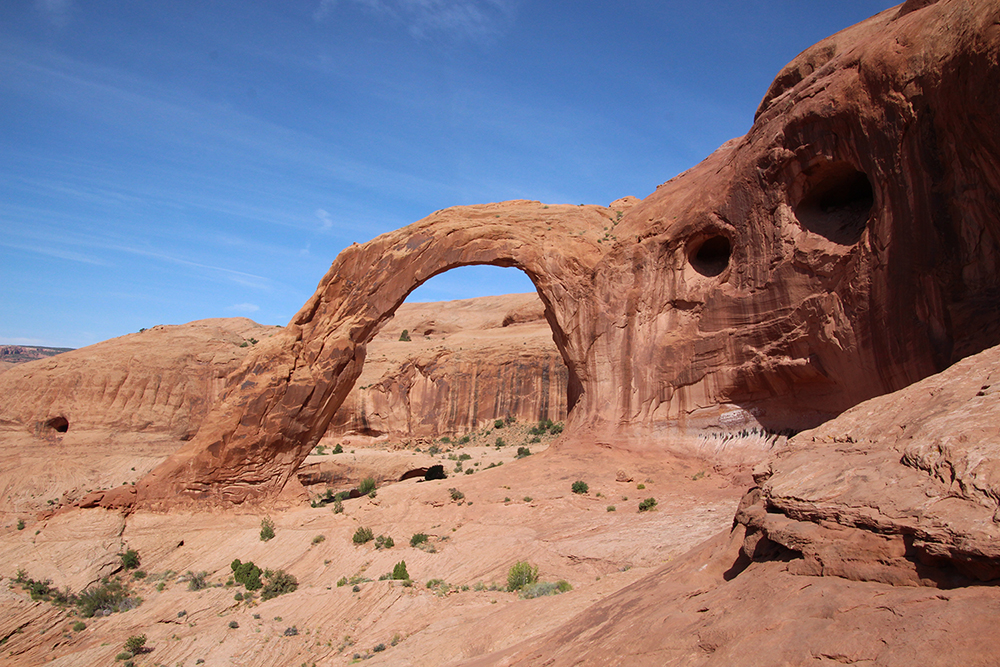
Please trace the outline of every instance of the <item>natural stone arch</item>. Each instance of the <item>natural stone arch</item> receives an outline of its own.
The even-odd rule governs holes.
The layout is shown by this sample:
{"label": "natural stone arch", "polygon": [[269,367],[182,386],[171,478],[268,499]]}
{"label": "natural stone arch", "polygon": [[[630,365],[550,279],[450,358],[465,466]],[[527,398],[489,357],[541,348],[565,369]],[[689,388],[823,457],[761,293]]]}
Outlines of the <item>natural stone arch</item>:
{"label": "natural stone arch", "polygon": [[281,333],[261,342],[229,381],[226,392],[191,441],[131,489],[116,491],[107,497],[104,504],[133,503],[155,506],[161,501],[175,503],[181,497],[239,502],[276,496],[320,438],[360,373],[369,341],[412,291],[431,277],[461,266],[484,264],[522,269],[536,287],[557,346],[569,370],[568,405],[571,409],[587,389],[582,363],[586,346],[575,323],[579,304],[586,301],[587,278],[601,254],[594,238],[580,232],[608,222],[614,212],[599,206],[545,206],[537,202],[518,202],[446,209],[408,227],[347,248],[337,258],[311,298]]}

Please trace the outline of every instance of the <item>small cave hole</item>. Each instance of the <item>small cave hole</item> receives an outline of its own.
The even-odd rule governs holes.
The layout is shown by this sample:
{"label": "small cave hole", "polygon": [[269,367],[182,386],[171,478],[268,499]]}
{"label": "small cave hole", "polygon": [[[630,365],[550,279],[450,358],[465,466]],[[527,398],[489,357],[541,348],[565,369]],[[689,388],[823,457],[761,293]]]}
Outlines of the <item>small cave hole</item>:
{"label": "small cave hole", "polygon": [[873,188],[867,176],[852,165],[844,162],[830,162],[808,175],[804,195],[795,209],[795,214],[802,227],[839,245],[850,246],[860,241],[875,202]]}
{"label": "small cave hole", "polygon": [[699,274],[709,277],[719,276],[729,265],[732,247],[729,239],[720,235],[707,238],[697,245],[690,255],[689,260],[692,266]]}
{"label": "small cave hole", "polygon": [[64,433],[68,432],[69,426],[68,420],[62,416],[57,416],[47,420],[44,424],[45,428],[55,431],[59,433]]}

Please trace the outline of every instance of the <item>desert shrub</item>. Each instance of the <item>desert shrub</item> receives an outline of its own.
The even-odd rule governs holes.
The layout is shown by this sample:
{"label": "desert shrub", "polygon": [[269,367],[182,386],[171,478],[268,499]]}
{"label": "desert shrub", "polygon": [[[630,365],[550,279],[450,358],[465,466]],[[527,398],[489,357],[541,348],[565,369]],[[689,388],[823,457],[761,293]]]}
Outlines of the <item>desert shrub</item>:
{"label": "desert shrub", "polygon": [[469,475],[474,473],[476,471],[472,468],[468,468],[470,469],[466,469],[464,474]]}
{"label": "desert shrub", "polygon": [[616,511],[616,509],[615,505],[608,505],[606,509],[607,512],[612,512]]}
{"label": "desert shrub", "polygon": [[332,450],[332,454],[339,454],[343,453],[343,449],[342,445],[338,443]]}
{"label": "desert shrub", "polygon": [[355,532],[352,539],[355,544],[364,544],[374,539],[373,533],[371,529],[366,527],[359,527]]}
{"label": "desert shrub", "polygon": [[495,429],[499,429],[504,427],[505,423],[503,419],[496,419],[494,423],[494,427]]}
{"label": "desert shrub", "polygon": [[640,512],[651,510],[657,505],[657,501],[653,498],[648,498],[640,502],[638,510]]}
{"label": "desert shrub", "polygon": [[497,448],[501,448],[505,446],[506,446],[506,442],[501,437],[497,437],[495,441],[495,447]]}
{"label": "desert shrub", "polygon": [[325,535],[320,534],[312,538],[312,545],[317,545],[325,541]]}
{"label": "desert shrub", "polygon": [[400,560],[394,567],[391,576],[392,580],[406,580],[410,579],[406,566],[405,561]]}
{"label": "desert shrub", "polygon": [[358,490],[361,495],[367,495],[376,489],[376,483],[375,479],[371,477],[367,477],[361,481]]}
{"label": "desert shrub", "polygon": [[283,633],[284,636],[297,636],[299,633],[296,626],[293,626],[286,629]]}
{"label": "desert shrub", "polygon": [[377,549],[389,549],[394,547],[394,541],[391,536],[387,536],[379,535],[375,541],[375,545]]}
{"label": "desert shrub", "polygon": [[372,651],[378,653],[376,652],[381,652],[386,650],[386,647],[384,643],[379,643],[373,647]]}
{"label": "desert shrub", "polygon": [[343,513],[344,509],[342,500],[338,498],[334,501],[333,508],[333,512],[336,514]]}
{"label": "desert shrub", "polygon": [[17,530],[23,530],[25,527],[25,522],[23,518],[19,518],[17,524]]}
{"label": "desert shrub", "polygon": [[458,460],[462,461],[469,460],[473,457],[469,454],[467,453],[463,453],[458,456]]}
{"label": "desert shrub", "polygon": [[240,602],[243,601],[244,597],[242,592],[238,592],[234,594],[234,601]]}
{"label": "desert shrub", "polygon": [[352,589],[352,591],[356,593],[359,592],[360,592],[361,589],[359,585],[355,584]]}
{"label": "desert shrub", "polygon": [[426,587],[439,595],[442,595],[446,593],[451,589],[451,585],[442,579],[436,578],[428,581]]}
{"label": "desert shrub", "polygon": [[450,496],[453,501],[463,500],[465,497],[464,493],[453,487],[449,489]]}
{"label": "desert shrub", "polygon": [[141,635],[134,635],[129,637],[124,644],[125,649],[133,654],[137,654],[143,652],[147,639],[146,634]]}
{"label": "desert shrub", "polygon": [[533,498],[530,496],[524,496],[523,499],[524,502],[529,503],[533,501]]}
{"label": "desert shrub", "polygon": [[514,591],[522,589],[525,586],[536,583],[538,579],[538,567],[533,567],[526,561],[519,561],[509,568],[507,579],[509,591]]}
{"label": "desert shrub", "polygon": [[275,537],[274,524],[270,517],[266,517],[261,520],[260,540],[265,542]]}
{"label": "desert shrub", "polygon": [[326,454],[326,450],[325,446],[321,445],[317,445],[319,446],[316,446],[314,451],[316,455],[320,455],[321,456]]}
{"label": "desert shrub", "polygon": [[428,535],[423,533],[416,533],[411,536],[410,541],[410,547],[416,547],[420,544],[428,541]]}
{"label": "desert shrub", "polygon": [[124,569],[129,570],[137,569],[140,564],[140,560],[138,552],[133,549],[129,549],[123,554],[119,554],[121,559],[121,564]]}
{"label": "desert shrub", "polygon": [[433,456],[435,456],[441,452],[441,449],[436,445],[432,445],[428,448],[427,453]]}
{"label": "desert shrub", "polygon": [[515,458],[520,459],[531,455],[530,449],[524,446],[518,447],[517,453]]}
{"label": "desert shrub", "polygon": [[239,559],[235,559],[231,564],[231,568],[233,572],[233,577],[236,582],[242,584],[249,591],[260,590],[263,584],[261,580],[262,570],[251,561],[242,564]]}
{"label": "desert shrub", "polygon": [[538,436],[534,436],[529,440],[529,444],[537,444],[541,442],[541,438]]}
{"label": "desert shrub", "polygon": [[400,336],[398,341],[405,342],[410,342],[411,340],[409,333],[407,329],[403,329]]}
{"label": "desert shrub", "polygon": [[87,628],[86,624],[81,621],[78,621],[73,624],[72,629],[74,632],[78,632],[82,631]]}
{"label": "desert shrub", "polygon": [[458,440],[459,444],[467,444],[469,443],[471,439],[469,435],[464,435]]}
{"label": "desert shrub", "polygon": [[337,587],[341,587],[348,584],[348,580],[345,575],[337,581]]}
{"label": "desert shrub", "polygon": [[261,592],[261,599],[265,601],[283,594],[294,592],[298,587],[297,579],[292,575],[282,570],[272,571],[268,570],[265,574],[267,581]]}
{"label": "desert shrub", "polygon": [[230,629],[238,629],[239,627],[239,623],[235,620],[231,621],[228,623]]}
{"label": "desert shrub", "polygon": [[639,490],[643,490],[646,488],[645,484],[641,483],[637,484],[637,489]]}
{"label": "desert shrub", "polygon": [[115,611],[123,611],[138,606],[138,601],[129,598],[127,589],[115,580],[108,580],[103,583],[91,586],[80,593],[75,600],[78,611],[82,617],[87,618],[95,616],[99,610],[103,614],[108,614]]}
{"label": "desert shrub", "polygon": [[565,580],[561,580],[557,582],[540,582],[528,585],[521,589],[520,597],[524,599],[531,599],[539,597],[558,594],[571,590],[572,586]]}
{"label": "desert shrub", "polygon": [[562,432],[564,427],[562,423],[558,423],[551,426],[549,432],[553,435],[557,435]]}
{"label": "desert shrub", "polygon": [[121,652],[115,656],[115,661],[124,661],[122,660],[130,661],[133,656],[132,653],[125,651],[126,652]]}
{"label": "desert shrub", "polygon": [[206,582],[207,572],[201,571],[203,572],[193,573],[189,571],[186,575],[188,579],[188,590],[193,591],[201,590],[207,587],[208,583]]}
{"label": "desert shrub", "polygon": [[145,571],[141,570],[137,570],[132,574],[132,578],[136,580],[140,580],[146,578],[147,574]]}
{"label": "desert shrub", "polygon": [[581,480],[579,480],[572,483],[571,489],[574,494],[585,494],[589,492],[589,487],[587,483]]}

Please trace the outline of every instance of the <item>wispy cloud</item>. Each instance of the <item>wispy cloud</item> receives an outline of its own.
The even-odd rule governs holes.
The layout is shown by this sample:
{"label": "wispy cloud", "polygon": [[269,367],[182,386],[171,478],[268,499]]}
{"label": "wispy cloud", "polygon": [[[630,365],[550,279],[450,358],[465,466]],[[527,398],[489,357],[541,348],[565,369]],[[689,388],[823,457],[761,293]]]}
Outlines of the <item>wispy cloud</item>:
{"label": "wispy cloud", "polygon": [[322,209],[318,209],[314,212],[321,222],[321,229],[326,230],[330,229],[333,225],[333,221],[330,215],[326,210]]}
{"label": "wispy cloud", "polygon": [[35,0],[36,8],[54,25],[61,28],[66,26],[69,22],[72,9],[72,0]]}
{"label": "wispy cloud", "polygon": [[[517,4],[516,0],[349,0],[378,15],[386,16],[405,24],[414,37],[423,38],[436,34],[468,39],[491,39],[501,35],[509,29],[515,19]],[[330,17],[336,5],[336,0],[321,0],[314,15],[318,22]]]}
{"label": "wispy cloud", "polygon": [[235,304],[226,308],[229,311],[249,313],[253,313],[259,311],[259,306],[249,303],[241,303],[239,304]]}

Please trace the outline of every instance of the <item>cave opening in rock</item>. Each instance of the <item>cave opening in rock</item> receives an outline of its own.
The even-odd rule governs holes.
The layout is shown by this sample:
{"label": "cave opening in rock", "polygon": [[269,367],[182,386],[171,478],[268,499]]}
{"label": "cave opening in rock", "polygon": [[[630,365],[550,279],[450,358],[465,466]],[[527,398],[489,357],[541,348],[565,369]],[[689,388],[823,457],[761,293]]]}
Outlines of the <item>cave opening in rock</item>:
{"label": "cave opening in rock", "polygon": [[69,426],[69,422],[66,417],[60,415],[49,419],[44,424],[44,428],[60,433],[64,433],[68,432]]}
{"label": "cave opening in rock", "polygon": [[726,236],[716,235],[695,243],[689,256],[689,260],[693,268],[699,273],[707,277],[714,277],[720,275],[728,266],[731,258],[732,246],[730,241]]}
{"label": "cave opening in rock", "polygon": [[513,419],[523,423],[563,422],[579,394],[572,391],[571,374],[557,343],[551,318],[530,277],[518,268],[487,265],[464,265],[440,272],[413,289],[368,344],[364,367],[351,392],[332,419],[326,433],[336,436],[383,436],[393,440],[456,438],[480,430],[496,420]]}
{"label": "cave opening in rock", "polygon": [[795,214],[803,228],[820,235],[839,245],[852,246],[860,240],[868,222],[875,202],[873,188],[866,174],[847,162],[830,160],[807,171],[801,200],[794,208]]}

